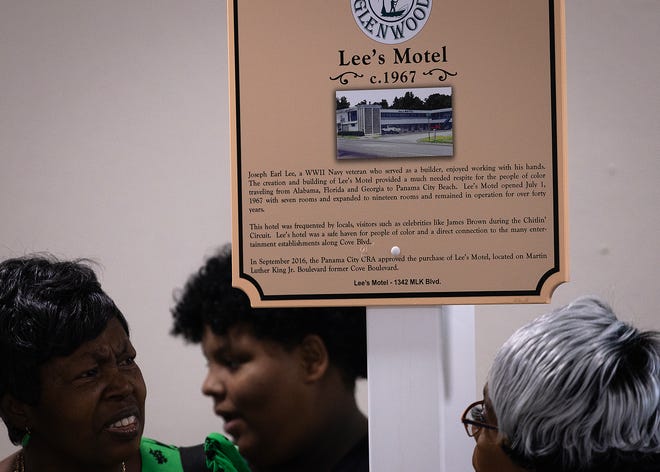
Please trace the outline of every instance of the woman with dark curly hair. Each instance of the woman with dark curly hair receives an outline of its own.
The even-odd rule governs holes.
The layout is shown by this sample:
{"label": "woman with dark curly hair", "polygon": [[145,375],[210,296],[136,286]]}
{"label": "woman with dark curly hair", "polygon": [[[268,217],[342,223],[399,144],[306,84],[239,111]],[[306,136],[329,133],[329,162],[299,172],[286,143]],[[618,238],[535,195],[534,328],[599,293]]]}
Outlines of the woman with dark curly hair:
{"label": "woman with dark curly hair", "polygon": [[231,249],[227,244],[195,274],[191,276],[172,311],[174,317],[173,334],[182,336],[189,342],[201,343],[203,352],[208,362],[208,373],[202,388],[204,394],[213,398],[215,413],[223,418],[225,432],[232,436],[242,455],[247,458],[253,471],[261,472],[278,470],[328,472],[368,471],[367,419],[357,406],[355,398],[355,384],[358,377],[366,377],[366,311],[364,307],[318,308],[252,308],[247,296],[231,284]]}
{"label": "woman with dark curly hair", "polygon": [[473,458],[474,469],[479,472],[660,472],[660,338],[657,332],[640,330],[618,319],[607,304],[593,297],[583,297],[562,308],[538,318],[516,331],[500,349],[490,370],[483,400],[469,406],[462,419],[467,431],[476,441]]}
{"label": "woman with dark curly hair", "polygon": [[136,352],[130,340],[128,325],[123,315],[112,300],[102,289],[92,269],[83,261],[60,261],[51,256],[40,255],[6,260],[0,263],[0,413],[13,443],[22,445],[21,449],[0,462],[0,472],[70,471],[75,472],[169,472],[217,470],[247,472],[247,466],[229,441],[219,434],[209,435],[204,447],[179,448],[142,437],[145,419],[146,386],[136,360]]}

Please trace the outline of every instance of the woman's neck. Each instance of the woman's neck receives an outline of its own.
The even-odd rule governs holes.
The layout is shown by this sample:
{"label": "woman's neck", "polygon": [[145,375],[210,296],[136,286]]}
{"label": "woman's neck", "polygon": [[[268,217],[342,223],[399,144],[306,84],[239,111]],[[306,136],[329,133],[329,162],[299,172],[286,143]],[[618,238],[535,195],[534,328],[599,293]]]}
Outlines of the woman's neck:
{"label": "woman's neck", "polygon": [[14,465],[19,452],[17,451],[17,452],[12,454],[1,461],[0,462],[0,472],[13,472],[15,469]]}
{"label": "woman's neck", "polygon": [[308,446],[294,458],[286,463],[275,466],[259,468],[251,465],[252,472],[330,472],[368,433],[368,420],[354,402],[349,408],[345,407],[327,412],[326,420],[318,426],[316,434],[311,434]]}

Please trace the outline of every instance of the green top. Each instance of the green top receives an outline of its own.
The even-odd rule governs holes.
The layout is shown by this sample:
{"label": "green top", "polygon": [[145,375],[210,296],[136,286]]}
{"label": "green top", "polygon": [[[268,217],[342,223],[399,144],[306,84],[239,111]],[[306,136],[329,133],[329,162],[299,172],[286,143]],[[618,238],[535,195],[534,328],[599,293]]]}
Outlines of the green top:
{"label": "green top", "polygon": [[206,439],[204,445],[204,449],[206,456],[206,465],[209,470],[213,472],[251,472],[245,460],[239,453],[236,447],[232,442],[222,435],[218,433],[211,433]]}
{"label": "green top", "polygon": [[[234,444],[222,435],[217,433],[212,433],[205,439],[204,448],[206,459],[206,465],[209,471],[214,472],[250,472],[245,460],[239,454]],[[184,472],[178,448],[174,446],[163,444],[155,440],[142,437],[140,448],[142,463],[142,472]]]}

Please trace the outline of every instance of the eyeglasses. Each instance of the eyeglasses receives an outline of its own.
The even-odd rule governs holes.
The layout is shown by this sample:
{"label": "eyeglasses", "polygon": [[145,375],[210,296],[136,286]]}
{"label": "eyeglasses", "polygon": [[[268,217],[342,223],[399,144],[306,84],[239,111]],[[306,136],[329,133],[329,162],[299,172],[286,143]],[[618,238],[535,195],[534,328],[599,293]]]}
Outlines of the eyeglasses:
{"label": "eyeglasses", "polygon": [[470,404],[462,415],[461,420],[469,437],[473,437],[483,428],[489,429],[497,431],[498,427],[485,422],[484,405],[484,399]]}

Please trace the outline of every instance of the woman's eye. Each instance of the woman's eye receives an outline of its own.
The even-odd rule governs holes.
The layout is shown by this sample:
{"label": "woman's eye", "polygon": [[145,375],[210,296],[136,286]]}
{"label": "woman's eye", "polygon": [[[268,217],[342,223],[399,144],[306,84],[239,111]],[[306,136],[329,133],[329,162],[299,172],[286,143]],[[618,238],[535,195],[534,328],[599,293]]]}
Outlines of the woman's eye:
{"label": "woman's eye", "polygon": [[485,422],[485,415],[483,406],[479,405],[474,407],[471,411],[471,415],[473,420],[483,422]]}
{"label": "woman's eye", "polygon": [[98,368],[94,368],[86,370],[79,375],[80,378],[89,378],[97,376],[99,371]]}
{"label": "woman's eye", "polygon": [[240,362],[234,359],[229,358],[225,358],[221,360],[221,364],[225,367],[230,370],[236,370],[241,366]]}
{"label": "woman's eye", "polygon": [[119,365],[122,366],[131,366],[135,364],[135,356],[131,356],[119,361]]}

